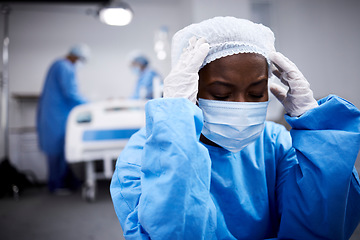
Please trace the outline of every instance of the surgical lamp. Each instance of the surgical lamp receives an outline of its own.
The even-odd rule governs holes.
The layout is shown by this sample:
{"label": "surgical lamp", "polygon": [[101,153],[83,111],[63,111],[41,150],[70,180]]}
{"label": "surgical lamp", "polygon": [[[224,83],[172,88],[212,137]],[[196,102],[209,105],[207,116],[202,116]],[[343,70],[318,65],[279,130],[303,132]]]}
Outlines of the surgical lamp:
{"label": "surgical lamp", "polygon": [[106,24],[114,26],[124,26],[130,23],[132,19],[133,15],[133,11],[132,10],[128,4],[120,0],[113,0],[108,4],[103,7],[99,10],[98,14],[100,21]]}

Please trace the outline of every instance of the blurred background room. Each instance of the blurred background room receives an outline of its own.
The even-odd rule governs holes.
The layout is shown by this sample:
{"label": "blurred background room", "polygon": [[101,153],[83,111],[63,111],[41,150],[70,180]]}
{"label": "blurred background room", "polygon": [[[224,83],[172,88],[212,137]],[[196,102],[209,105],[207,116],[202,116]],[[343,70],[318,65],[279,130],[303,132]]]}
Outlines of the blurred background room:
{"label": "blurred background room", "polygon": [[[78,115],[73,115],[74,123],[95,123],[96,109],[105,109],[105,114],[122,109],[134,110],[144,105],[133,105],[133,95],[139,80],[132,70],[133,60],[140,55],[145,56],[149,66],[155,71],[159,81],[152,86],[153,97],[161,97],[161,79],[165,78],[171,68],[170,46],[173,34],[187,25],[216,16],[231,16],[248,19],[269,26],[275,34],[277,51],[281,52],[295,63],[310,83],[316,100],[333,93],[345,98],[360,108],[360,78],[358,73],[360,53],[360,1],[356,0],[171,0],[137,0],[111,1],[107,0],[71,1],[23,1],[0,1],[1,77],[0,81],[1,95],[0,159],[7,159],[18,172],[25,174],[30,182],[21,188],[13,186],[10,192],[0,197],[0,240],[21,239],[124,239],[110,197],[109,186],[112,169],[117,152],[93,154],[95,150],[86,158],[95,162],[91,165],[86,165],[76,155],[70,166],[84,183],[83,188],[74,193],[53,195],[48,193],[46,187],[48,172],[46,156],[39,148],[36,121],[37,109],[47,72],[52,62],[68,53],[70,47],[77,43],[85,43],[91,50],[91,55],[84,66],[77,69],[78,89],[88,99],[91,108],[79,108]],[[121,26],[108,25],[99,19],[99,10],[108,4],[125,3],[130,7],[133,14],[129,23]],[[283,118],[284,109],[272,96],[267,119],[287,125]],[[76,145],[76,130],[67,133],[66,140]],[[360,239],[360,228],[358,227],[351,239]],[[129,118],[134,125],[134,116],[141,116],[142,112]],[[91,145],[92,149],[100,149],[101,145]],[[359,155],[355,167],[360,170]],[[98,122],[99,126],[107,126],[105,122]],[[138,100],[146,103],[147,98]],[[137,127],[128,125],[131,130]]]}

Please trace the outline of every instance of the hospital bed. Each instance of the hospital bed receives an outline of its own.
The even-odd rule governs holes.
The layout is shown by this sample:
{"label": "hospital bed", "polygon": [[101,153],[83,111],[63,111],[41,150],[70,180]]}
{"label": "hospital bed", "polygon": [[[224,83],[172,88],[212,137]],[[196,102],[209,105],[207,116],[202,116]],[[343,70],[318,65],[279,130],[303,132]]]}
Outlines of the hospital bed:
{"label": "hospital bed", "polygon": [[[66,158],[69,163],[74,163],[85,162],[85,181],[82,190],[82,196],[89,201],[93,201],[96,196],[96,179],[108,179],[112,178],[114,162],[117,158],[131,136],[133,134],[145,125],[145,101],[131,100],[108,100],[80,105],[74,108],[70,113],[67,121],[65,147]],[[97,172],[95,168],[95,162],[100,160],[103,162],[103,172]]]}

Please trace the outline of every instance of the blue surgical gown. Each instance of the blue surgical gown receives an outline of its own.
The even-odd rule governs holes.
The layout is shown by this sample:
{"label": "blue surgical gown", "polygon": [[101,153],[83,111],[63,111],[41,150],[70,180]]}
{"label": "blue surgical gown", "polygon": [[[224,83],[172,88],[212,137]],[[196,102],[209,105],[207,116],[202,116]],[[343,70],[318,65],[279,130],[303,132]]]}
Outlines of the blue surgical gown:
{"label": "blue surgical gown", "polygon": [[159,76],[157,72],[148,67],[146,68],[145,68],[143,72],[140,73],[134,92],[132,96],[132,99],[139,99],[143,96],[140,96],[141,89],[145,89],[146,93],[144,97],[148,99],[152,99],[153,97],[153,79],[158,76]]}
{"label": "blue surgical gown", "polygon": [[59,59],[52,64],[49,69],[47,74],[42,93],[39,100],[37,115],[37,127],[40,149],[49,155],[59,155],[63,153],[64,149],[65,134],[67,117],[73,107],[86,102],[85,98],[82,97],[78,90],[75,65],[66,59]]}
{"label": "blue surgical gown", "polygon": [[258,139],[238,153],[233,153],[221,148],[202,144],[199,139],[203,124],[202,112],[199,108],[186,99],[158,99],[149,101],[146,106],[146,127],[133,135],[127,146],[118,158],[110,188],[115,210],[123,230],[126,239],[265,239],[273,238],[310,240],[315,239],[348,239],[358,224],[360,217],[360,192],[359,179],[354,166],[360,144],[360,112],[355,106],[343,99],[333,95],[319,101],[319,107],[308,111],[300,117],[285,117],[292,129],[289,133],[283,126],[266,121],[264,130]]}

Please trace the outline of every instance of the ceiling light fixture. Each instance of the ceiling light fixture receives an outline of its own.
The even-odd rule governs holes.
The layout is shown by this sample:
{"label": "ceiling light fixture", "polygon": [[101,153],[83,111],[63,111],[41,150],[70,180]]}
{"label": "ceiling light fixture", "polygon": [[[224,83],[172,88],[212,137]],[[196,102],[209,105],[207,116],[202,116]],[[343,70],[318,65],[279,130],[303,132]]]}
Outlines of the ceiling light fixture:
{"label": "ceiling light fixture", "polygon": [[114,26],[123,26],[128,25],[131,21],[133,17],[133,12],[129,5],[126,3],[120,0],[113,0],[107,5],[106,5],[99,10],[99,18],[103,23]]}

